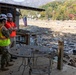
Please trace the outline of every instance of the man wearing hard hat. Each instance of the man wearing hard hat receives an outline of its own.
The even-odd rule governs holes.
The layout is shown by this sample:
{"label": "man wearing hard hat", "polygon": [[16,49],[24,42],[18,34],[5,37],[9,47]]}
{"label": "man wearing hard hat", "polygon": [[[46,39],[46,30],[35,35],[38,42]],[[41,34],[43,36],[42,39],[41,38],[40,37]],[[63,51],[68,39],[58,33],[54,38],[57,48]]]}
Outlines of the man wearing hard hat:
{"label": "man wearing hard hat", "polygon": [[[16,46],[16,32],[17,28],[15,23],[13,21],[13,15],[11,13],[7,13],[7,21],[5,25],[5,27],[9,30],[10,34],[11,43],[10,48]],[[12,60],[12,59],[11,58],[11,60]]]}
{"label": "man wearing hard hat", "polygon": [[[9,64],[9,58],[8,60],[9,55],[8,51],[10,43],[11,43],[10,40],[10,35],[8,29],[4,26],[6,22],[7,18],[5,14],[0,14],[0,47],[1,61],[1,69],[2,71],[6,71],[10,69],[4,67],[8,65],[6,64]],[[9,65],[12,66],[12,64]]]}

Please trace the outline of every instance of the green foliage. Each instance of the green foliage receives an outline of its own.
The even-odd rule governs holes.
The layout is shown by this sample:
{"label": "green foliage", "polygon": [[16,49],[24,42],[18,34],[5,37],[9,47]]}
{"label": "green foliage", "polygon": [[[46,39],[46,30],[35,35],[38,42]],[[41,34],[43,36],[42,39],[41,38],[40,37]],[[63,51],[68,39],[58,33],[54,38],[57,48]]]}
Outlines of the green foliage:
{"label": "green foliage", "polygon": [[[64,0],[62,1],[54,1],[45,5],[42,6],[42,9],[43,7],[46,11],[45,10],[46,14],[46,18],[50,18],[54,20],[64,20],[73,19],[71,18],[76,19],[76,16],[74,16],[70,18],[69,15],[70,14],[76,15],[76,0]],[[48,15],[48,16],[47,17],[47,15]]]}
{"label": "green foliage", "polygon": [[[28,17],[37,18],[37,14],[39,14],[39,12],[30,10],[26,10],[22,9],[20,10],[22,15],[19,17],[21,18],[25,16]],[[44,15],[43,14],[43,16],[44,16]]]}
{"label": "green foliage", "polygon": [[[40,7],[40,8],[44,8],[46,10],[42,12],[33,11],[29,10],[21,10],[22,16],[21,17],[25,16],[29,17],[29,15],[33,16],[33,18],[37,18],[37,14],[41,14],[41,17],[38,18],[43,19],[50,19],[48,18],[55,20],[63,20],[76,19],[76,0],[62,0],[58,1],[55,1],[48,3],[47,4]],[[71,14],[74,16],[69,16]]]}

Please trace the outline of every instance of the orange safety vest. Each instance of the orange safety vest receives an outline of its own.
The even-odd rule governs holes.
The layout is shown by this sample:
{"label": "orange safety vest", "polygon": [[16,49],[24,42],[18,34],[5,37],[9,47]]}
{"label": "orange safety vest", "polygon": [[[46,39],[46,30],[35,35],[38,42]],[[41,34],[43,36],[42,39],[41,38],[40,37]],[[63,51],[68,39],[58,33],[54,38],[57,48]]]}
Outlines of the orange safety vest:
{"label": "orange safety vest", "polygon": [[[16,27],[16,24],[13,22],[11,22],[7,21],[5,25],[6,28],[8,29],[12,27]],[[15,37],[16,36],[16,32],[17,31],[13,30],[10,35],[10,37]]]}

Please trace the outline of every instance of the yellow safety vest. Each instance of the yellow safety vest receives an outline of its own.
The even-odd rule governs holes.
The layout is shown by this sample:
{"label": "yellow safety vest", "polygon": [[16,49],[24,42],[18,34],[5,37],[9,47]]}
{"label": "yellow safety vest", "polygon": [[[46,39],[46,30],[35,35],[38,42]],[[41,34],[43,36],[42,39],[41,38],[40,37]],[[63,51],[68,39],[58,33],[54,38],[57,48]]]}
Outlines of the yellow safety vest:
{"label": "yellow safety vest", "polygon": [[0,42],[0,46],[7,46],[11,43],[9,38],[6,38],[6,37],[2,35],[1,31],[2,27],[0,29],[0,39],[1,37]]}

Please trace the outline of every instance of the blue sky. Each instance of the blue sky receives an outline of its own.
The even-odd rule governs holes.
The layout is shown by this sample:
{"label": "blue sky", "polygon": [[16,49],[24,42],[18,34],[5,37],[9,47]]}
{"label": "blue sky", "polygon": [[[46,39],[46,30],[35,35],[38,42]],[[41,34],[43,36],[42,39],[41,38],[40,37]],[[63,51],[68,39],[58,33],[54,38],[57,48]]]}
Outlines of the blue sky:
{"label": "blue sky", "polygon": [[25,0],[23,0],[14,0],[12,1],[21,2]]}
{"label": "blue sky", "polygon": [[57,0],[0,0],[1,1],[7,3],[16,4],[20,4],[25,6],[38,7],[43,5],[49,2],[54,1],[59,1]]}
{"label": "blue sky", "polygon": [[[30,1],[30,2],[34,0],[12,0],[18,2],[26,1]],[[51,1],[55,1],[53,0],[48,0]]]}
{"label": "blue sky", "polygon": [[43,5],[47,3],[53,1],[57,1],[55,0],[13,0],[11,1],[18,2],[22,3],[22,4],[27,6],[38,7]]}

